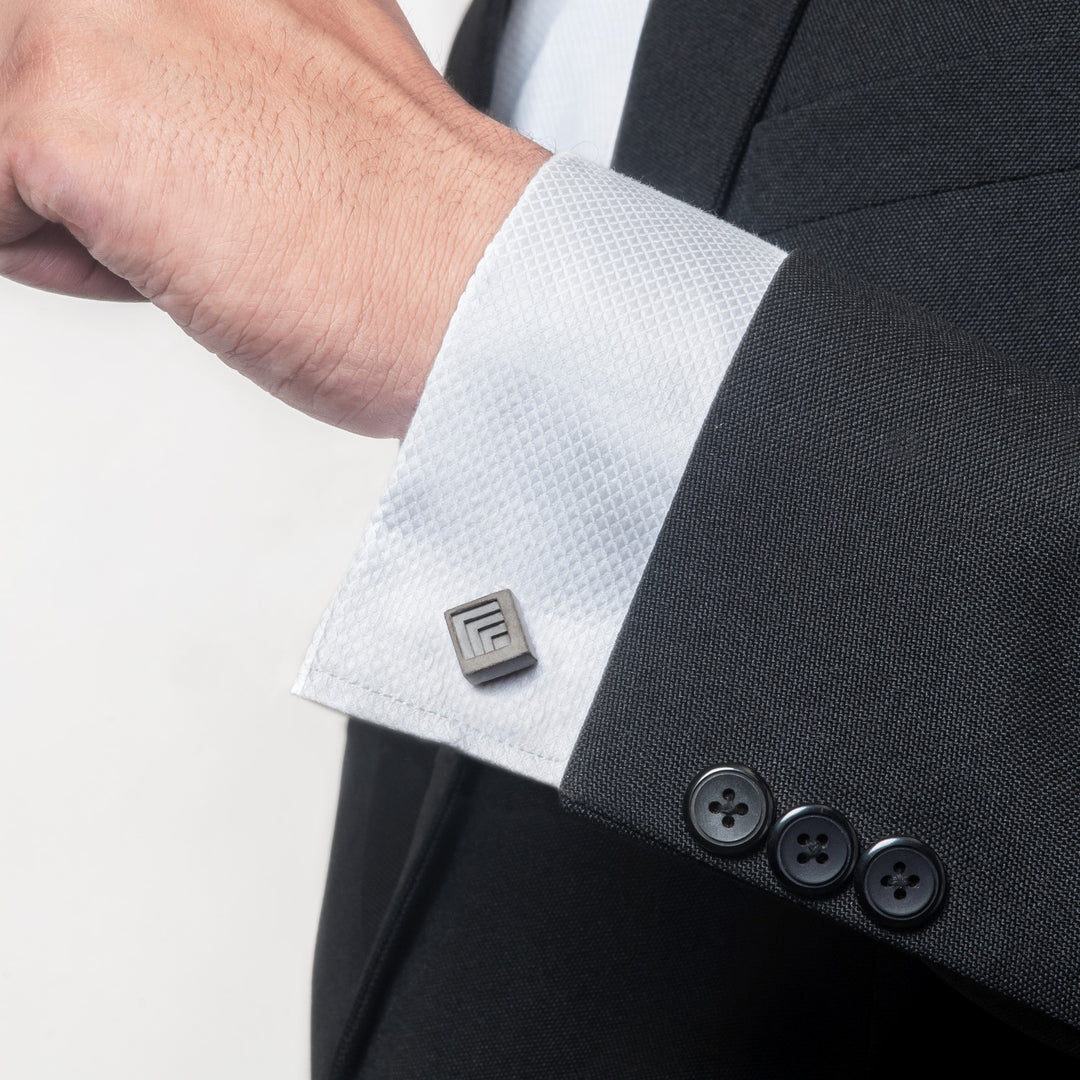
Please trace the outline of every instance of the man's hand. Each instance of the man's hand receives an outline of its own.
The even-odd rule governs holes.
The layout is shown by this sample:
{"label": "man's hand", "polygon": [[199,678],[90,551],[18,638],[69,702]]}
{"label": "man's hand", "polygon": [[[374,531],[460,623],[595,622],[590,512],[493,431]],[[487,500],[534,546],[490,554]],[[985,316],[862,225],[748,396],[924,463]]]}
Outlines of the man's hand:
{"label": "man's hand", "polygon": [[403,434],[459,296],[486,246],[547,152],[468,107],[429,65],[394,0],[5,0],[0,9],[0,274],[38,287],[99,299],[151,299],[207,348],[288,403],[334,424],[373,436]]}

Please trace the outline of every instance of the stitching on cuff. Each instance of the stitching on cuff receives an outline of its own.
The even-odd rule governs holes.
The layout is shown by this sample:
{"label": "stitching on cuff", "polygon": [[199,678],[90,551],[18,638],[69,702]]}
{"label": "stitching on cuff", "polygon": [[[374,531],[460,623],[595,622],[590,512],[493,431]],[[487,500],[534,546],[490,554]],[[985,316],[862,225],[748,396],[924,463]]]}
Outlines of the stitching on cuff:
{"label": "stitching on cuff", "polygon": [[559,764],[563,759],[530,750],[508,739],[500,738],[458,717],[416,703],[400,696],[368,686],[357,680],[347,679],[317,666],[312,666],[311,672],[325,677],[337,684],[354,687],[360,690],[394,702],[416,711],[439,718],[453,725],[473,732],[487,742],[505,746],[527,756],[553,764]]}

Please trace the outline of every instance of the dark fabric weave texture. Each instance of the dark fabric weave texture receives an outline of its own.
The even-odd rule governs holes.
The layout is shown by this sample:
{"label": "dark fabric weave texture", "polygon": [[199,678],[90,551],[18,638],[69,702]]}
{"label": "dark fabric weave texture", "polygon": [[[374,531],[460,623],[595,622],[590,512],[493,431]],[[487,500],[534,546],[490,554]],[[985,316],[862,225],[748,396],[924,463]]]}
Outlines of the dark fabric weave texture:
{"label": "dark fabric weave texture", "polygon": [[715,212],[722,207],[752,128],[769,97],[778,66],[805,7],[805,0],[774,0],[766,5],[754,0],[726,0],[704,12],[701,0],[662,0],[649,8],[636,57],[615,154],[614,168],[693,205]]}
{"label": "dark fabric weave texture", "polygon": [[[865,842],[908,830],[936,843],[954,879],[953,896],[938,923],[909,937],[874,929],[849,895],[819,905],[833,916],[934,959],[1071,1024],[1080,1024],[1078,894],[1076,717],[1079,713],[1076,515],[1079,415],[1066,382],[1080,381],[1080,156],[1080,26],[1073,3],[953,0],[810,0],[780,35],[774,6],[748,2],[723,6],[738,45],[759,50],[761,87],[735,169],[713,167],[711,184],[699,173],[704,153],[694,138],[662,141],[649,180],[789,249],[804,248],[862,281],[845,281],[796,258],[776,282],[716,403],[566,778],[567,802],[680,851],[695,851],[679,815],[683,786],[700,767],[738,756],[764,770],[782,802],[830,801],[853,817]],[[653,63],[634,72],[635,108],[625,117],[616,165],[628,172],[650,153],[649,134],[673,105],[660,49]],[[728,70],[725,44],[702,34],[713,52],[687,46],[676,80],[696,111],[723,100],[741,76]],[[703,14],[660,2],[651,13],[670,39],[693,36]],[[776,890],[762,857],[726,867]],[[1005,354],[1009,361],[964,336],[963,329]],[[872,284],[915,302],[911,309]]]}
{"label": "dark fabric weave texture", "polygon": [[730,0],[710,7],[691,0],[659,0],[651,7],[631,84],[614,164],[618,170],[729,220],[785,248],[810,250],[856,276],[900,293],[1012,356],[1065,378],[1080,379],[1080,213],[1080,139],[1080,20],[1074,0],[876,0],[812,0],[807,4]]}
{"label": "dark fabric weave texture", "polygon": [[[329,882],[315,995],[328,1016],[343,1017],[361,1000],[365,1016],[316,1063],[315,1080],[537,1080],[616,1077],[662,1080],[796,1078],[810,1080],[866,1077],[888,1063],[913,1030],[925,1044],[938,1044],[941,1067],[991,1071],[1002,1058],[1019,1057],[1044,1080],[1074,1075],[1076,1064],[1003,1025],[912,960],[690,860],[678,859],[561,811],[555,790],[495,768],[460,759],[466,777],[450,791],[438,790],[448,824],[435,839],[431,872],[394,922],[394,964],[374,988],[366,956],[336,956],[332,942],[349,939],[349,906],[367,907],[363,872],[349,885],[339,877]],[[350,726],[339,819],[338,859],[377,871],[374,863],[346,852],[348,842],[368,851],[375,835],[389,863],[401,865],[406,853],[384,847],[382,821],[359,781],[373,757],[379,764],[383,810],[396,777],[410,787],[418,760],[435,760],[431,748],[405,735],[353,721]],[[409,851],[430,832],[421,822]],[[381,885],[374,875],[368,885],[381,898]]]}
{"label": "dark fabric weave texture", "polygon": [[355,725],[348,740],[342,772],[339,806],[318,939],[316,944],[312,1014],[312,1075],[326,1078],[353,1005],[362,988],[362,978],[402,872],[431,775],[438,747],[420,740],[388,741],[373,728]]}
{"label": "dark fabric weave texture", "polygon": [[1080,17],[1072,0],[998,0],[880,0],[869,7],[860,0],[816,0],[807,6],[747,147],[724,209],[724,217],[788,250],[807,249],[864,280],[895,290],[1012,356],[1065,378],[1080,379],[1080,212]]}
{"label": "dark fabric weave texture", "polygon": [[933,924],[908,934],[876,929],[849,890],[815,908],[1070,1024],[1080,1026],[1080,545],[1080,389],[1012,362],[907,303],[796,254],[780,270],[748,332],[701,435],[564,778],[563,796],[578,809],[783,894],[762,853],[730,861],[703,853],[680,814],[684,792],[700,769],[730,760],[750,764],[772,785],[780,812],[804,803],[830,804],[847,815],[866,844],[891,835],[919,836],[938,851],[952,880],[946,907]]}

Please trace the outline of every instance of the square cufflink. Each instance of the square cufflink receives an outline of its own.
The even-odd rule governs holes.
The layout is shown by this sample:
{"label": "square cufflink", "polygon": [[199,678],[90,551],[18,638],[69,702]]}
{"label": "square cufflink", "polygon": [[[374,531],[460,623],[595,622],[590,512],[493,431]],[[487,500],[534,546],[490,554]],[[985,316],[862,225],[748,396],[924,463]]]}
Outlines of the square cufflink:
{"label": "square cufflink", "polygon": [[503,589],[446,611],[445,618],[462,673],[472,684],[480,684],[535,665],[537,661],[526,633],[514,596],[510,590]]}

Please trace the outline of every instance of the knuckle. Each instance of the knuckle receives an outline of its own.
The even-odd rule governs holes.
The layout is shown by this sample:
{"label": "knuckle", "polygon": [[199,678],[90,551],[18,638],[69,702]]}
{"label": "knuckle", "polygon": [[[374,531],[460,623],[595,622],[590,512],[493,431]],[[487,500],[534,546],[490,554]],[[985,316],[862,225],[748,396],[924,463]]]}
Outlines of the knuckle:
{"label": "knuckle", "polygon": [[34,110],[7,122],[0,134],[0,154],[11,179],[18,191],[20,199],[37,214],[44,216],[58,203],[57,192],[62,191],[65,181],[64,152],[56,135],[57,127],[51,118],[42,110]]}
{"label": "knuckle", "polygon": [[67,12],[52,4],[43,4],[39,12],[23,20],[11,41],[4,61],[3,84],[5,95],[27,107],[35,105],[70,105],[96,97],[108,84],[118,65],[110,28],[92,11]]}
{"label": "knuckle", "polygon": [[63,23],[54,18],[39,13],[25,17],[18,27],[9,46],[5,62],[5,82],[30,93],[35,93],[62,74],[71,58],[73,45]]}
{"label": "knuckle", "polygon": [[41,105],[37,105],[18,112],[6,118],[0,137],[3,146],[5,159],[13,163],[19,173],[26,173],[37,163],[45,161],[54,151],[61,122],[55,110]]}
{"label": "knuckle", "polygon": [[109,58],[94,40],[92,20],[73,16],[62,18],[62,5],[43,3],[36,15],[25,18],[12,39],[0,79],[0,97],[6,98],[0,122],[0,151],[21,188],[37,207],[63,212],[82,186],[75,182],[95,159],[108,134],[106,121],[109,114],[95,94],[109,68]]}

